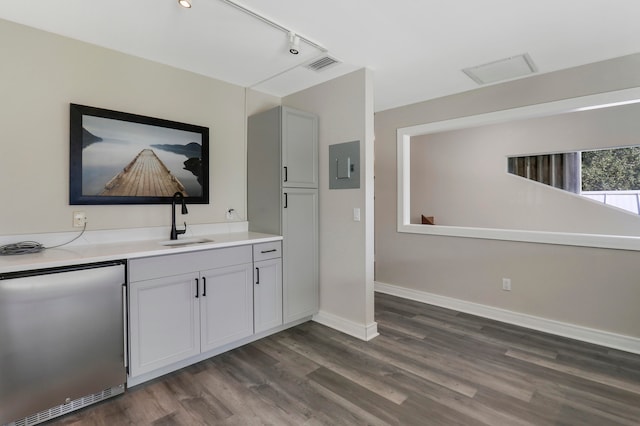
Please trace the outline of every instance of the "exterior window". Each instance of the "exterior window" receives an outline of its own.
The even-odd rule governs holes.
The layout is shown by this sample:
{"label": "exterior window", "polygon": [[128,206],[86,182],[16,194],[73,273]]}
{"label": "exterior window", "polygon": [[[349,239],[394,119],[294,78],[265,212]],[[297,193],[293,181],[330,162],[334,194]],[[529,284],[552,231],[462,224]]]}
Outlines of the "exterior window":
{"label": "exterior window", "polygon": [[548,154],[508,158],[508,172],[515,175],[568,191],[608,205],[623,209],[640,215],[640,146],[632,146],[619,148]]}

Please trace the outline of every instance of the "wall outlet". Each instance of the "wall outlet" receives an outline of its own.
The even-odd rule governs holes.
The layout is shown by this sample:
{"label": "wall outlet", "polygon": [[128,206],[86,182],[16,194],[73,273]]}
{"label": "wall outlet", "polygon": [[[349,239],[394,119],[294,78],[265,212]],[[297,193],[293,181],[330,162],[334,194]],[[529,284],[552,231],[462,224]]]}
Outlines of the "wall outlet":
{"label": "wall outlet", "polygon": [[74,211],[73,214],[73,227],[84,227],[87,221],[87,218],[85,212],[81,211]]}
{"label": "wall outlet", "polygon": [[511,279],[509,278],[503,278],[502,281],[502,289],[506,291],[511,291]]}

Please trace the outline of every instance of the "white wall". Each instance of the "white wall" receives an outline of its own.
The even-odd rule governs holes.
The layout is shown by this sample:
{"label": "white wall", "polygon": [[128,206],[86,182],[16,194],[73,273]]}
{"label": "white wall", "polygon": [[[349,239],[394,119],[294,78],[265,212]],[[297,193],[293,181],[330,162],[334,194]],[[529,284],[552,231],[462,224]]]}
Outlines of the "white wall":
{"label": "white wall", "polygon": [[[319,217],[320,239],[319,271],[320,287],[320,313],[370,331],[374,327],[373,308],[373,114],[372,77],[371,72],[363,69],[284,98],[282,104],[319,114],[319,179],[320,213]],[[330,145],[360,140],[361,184],[360,189],[329,190],[329,166],[328,149]],[[353,208],[360,208],[362,220],[358,223],[353,220]]]}
{"label": "white wall", "polygon": [[[376,193],[375,231],[376,247],[376,281],[418,291],[609,332],[640,338],[640,310],[637,305],[640,297],[638,252],[502,241],[398,233],[396,215],[396,129],[404,127],[579,96],[640,86],[640,53],[603,62],[487,87],[465,93],[380,112],[375,115]],[[512,278],[512,292],[501,291],[502,277]]]}
{"label": "white wall", "polygon": [[89,230],[161,226],[168,227],[170,223],[170,210],[168,206],[70,206],[68,193],[69,181],[69,102],[172,120],[210,127],[210,205],[190,205],[187,224],[225,222],[225,209],[233,208],[245,219],[246,198],[245,89],[227,83],[5,21],[0,20],[0,49],[2,53],[0,72],[0,192],[3,196],[0,235],[71,231],[73,210],[82,210],[87,213]]}

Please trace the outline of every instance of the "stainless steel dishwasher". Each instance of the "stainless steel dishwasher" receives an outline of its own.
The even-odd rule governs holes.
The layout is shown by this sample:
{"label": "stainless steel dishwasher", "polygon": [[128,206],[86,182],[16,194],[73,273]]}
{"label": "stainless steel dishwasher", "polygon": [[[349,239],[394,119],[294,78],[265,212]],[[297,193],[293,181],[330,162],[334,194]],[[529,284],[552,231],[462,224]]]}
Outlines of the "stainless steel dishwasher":
{"label": "stainless steel dishwasher", "polygon": [[124,392],[126,377],[125,354],[125,264],[119,261],[13,273],[0,274],[0,425],[28,426],[43,422],[107,398]]}

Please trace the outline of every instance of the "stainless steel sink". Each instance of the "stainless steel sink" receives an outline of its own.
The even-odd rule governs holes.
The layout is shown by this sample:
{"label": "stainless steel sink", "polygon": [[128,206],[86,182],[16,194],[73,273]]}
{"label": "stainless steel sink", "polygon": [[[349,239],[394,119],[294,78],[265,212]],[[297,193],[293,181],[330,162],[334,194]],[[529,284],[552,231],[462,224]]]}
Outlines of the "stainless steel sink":
{"label": "stainless steel sink", "polygon": [[163,246],[173,247],[191,245],[214,242],[215,241],[210,239],[204,238],[187,238],[183,239],[163,241],[157,243]]}

